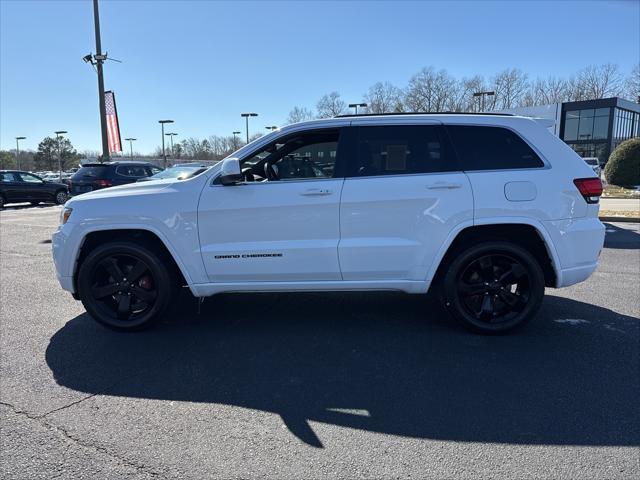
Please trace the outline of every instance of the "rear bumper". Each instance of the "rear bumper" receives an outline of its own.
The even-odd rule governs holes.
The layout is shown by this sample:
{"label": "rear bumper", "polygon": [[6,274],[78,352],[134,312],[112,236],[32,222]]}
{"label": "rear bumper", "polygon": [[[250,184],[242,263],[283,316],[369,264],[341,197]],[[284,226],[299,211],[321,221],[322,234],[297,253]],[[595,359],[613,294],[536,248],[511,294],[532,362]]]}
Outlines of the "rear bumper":
{"label": "rear bumper", "polygon": [[556,287],[566,287],[586,280],[597,268],[598,259],[604,244],[605,228],[598,218],[588,217],[544,222],[545,227],[551,238],[556,250],[560,264],[558,266]]}

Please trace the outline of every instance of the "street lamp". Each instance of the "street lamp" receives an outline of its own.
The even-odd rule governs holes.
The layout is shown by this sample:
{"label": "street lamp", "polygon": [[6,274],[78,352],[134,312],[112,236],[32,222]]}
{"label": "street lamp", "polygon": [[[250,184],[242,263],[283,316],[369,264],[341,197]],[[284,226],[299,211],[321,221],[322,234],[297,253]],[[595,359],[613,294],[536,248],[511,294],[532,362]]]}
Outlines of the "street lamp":
{"label": "street lamp", "polygon": [[272,131],[273,131],[278,129],[278,126],[274,126],[276,125],[272,126],[265,126],[265,129]]}
{"label": "street lamp", "polygon": [[135,138],[133,138],[129,137],[131,138],[126,138],[125,141],[128,141],[130,144],[130,157],[133,158],[132,143],[132,142],[138,140]]}
{"label": "street lamp", "polygon": [[58,153],[59,176],[59,180],[62,181],[62,167],[60,143],[60,139],[62,135],[68,133],[67,131],[55,131],[57,141]]}
{"label": "street lamp", "polygon": [[241,131],[233,131],[233,141],[234,147],[232,148],[236,149],[238,148],[237,137],[237,135],[241,134]]}
{"label": "street lamp", "polygon": [[27,138],[24,136],[18,136],[20,137],[15,137],[16,141],[16,169],[19,170],[20,170],[19,161],[19,153],[20,155],[19,146],[19,140],[23,140]]}
{"label": "street lamp", "polygon": [[170,136],[171,154],[172,157],[174,157],[173,138],[174,136],[178,135],[178,134],[174,132],[164,134],[167,136]]}
{"label": "street lamp", "polygon": [[174,121],[172,120],[161,120],[157,121],[161,124],[162,134],[162,151],[164,163],[164,168],[167,168],[167,159],[165,151],[165,147],[164,138],[165,135],[164,130],[164,126],[165,124],[174,123]]}
{"label": "street lamp", "polygon": [[480,91],[482,92],[477,92],[473,93],[473,97],[480,97],[481,99],[481,111],[482,113],[485,109],[485,97],[488,96],[494,96],[496,92],[492,91]]}
{"label": "street lamp", "polygon": [[248,128],[249,122],[249,117],[256,117],[259,115],[256,113],[241,113],[241,117],[245,117],[246,121],[246,139],[247,145],[249,142],[249,126]]}
{"label": "street lamp", "polygon": [[366,108],[368,105],[365,103],[352,103],[348,104],[349,109],[350,108],[354,108],[355,110],[355,115],[358,115],[358,107]]}

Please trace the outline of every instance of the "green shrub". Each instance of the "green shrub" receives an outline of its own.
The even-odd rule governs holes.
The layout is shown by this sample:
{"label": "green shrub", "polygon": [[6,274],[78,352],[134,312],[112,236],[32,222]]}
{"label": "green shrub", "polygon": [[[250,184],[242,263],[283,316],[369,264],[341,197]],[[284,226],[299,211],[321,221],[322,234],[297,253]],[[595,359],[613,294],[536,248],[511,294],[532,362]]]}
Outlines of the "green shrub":
{"label": "green shrub", "polygon": [[607,182],[614,185],[623,186],[633,186],[640,185],[640,138],[633,138],[622,143],[616,148],[609,158],[604,171]]}

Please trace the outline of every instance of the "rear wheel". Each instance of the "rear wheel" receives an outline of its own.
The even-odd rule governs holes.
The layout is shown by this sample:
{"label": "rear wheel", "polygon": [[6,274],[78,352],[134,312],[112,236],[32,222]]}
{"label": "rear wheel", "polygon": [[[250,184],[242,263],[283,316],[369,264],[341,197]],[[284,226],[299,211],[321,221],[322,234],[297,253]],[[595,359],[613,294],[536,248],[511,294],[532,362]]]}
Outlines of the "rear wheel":
{"label": "rear wheel", "polygon": [[128,331],[146,328],[161,318],[166,311],[175,292],[175,288],[169,272],[165,266],[167,264],[162,255],[148,248],[130,242],[122,241],[103,245],[90,252],[80,267],[78,275],[78,294],[87,311],[95,320],[112,329]]}
{"label": "rear wheel", "polygon": [[545,284],[542,269],[530,252],[520,246],[507,242],[497,242],[482,243],[459,252],[448,266],[444,279],[443,290],[445,305],[451,314],[467,328],[478,333],[495,334],[504,333],[521,326],[536,314],[542,302]]}

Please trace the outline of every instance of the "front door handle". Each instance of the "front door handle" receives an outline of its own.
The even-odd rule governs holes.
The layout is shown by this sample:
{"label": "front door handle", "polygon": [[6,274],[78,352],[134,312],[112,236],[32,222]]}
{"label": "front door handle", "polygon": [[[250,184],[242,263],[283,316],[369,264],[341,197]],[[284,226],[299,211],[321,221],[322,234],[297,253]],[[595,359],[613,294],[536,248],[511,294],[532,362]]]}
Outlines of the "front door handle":
{"label": "front door handle", "polygon": [[448,190],[461,188],[463,184],[457,183],[436,182],[436,183],[427,186],[428,189],[435,190],[442,190],[446,189]]}
{"label": "front door handle", "polygon": [[322,196],[329,195],[333,192],[329,189],[313,188],[310,188],[300,193],[300,195],[307,196]]}

